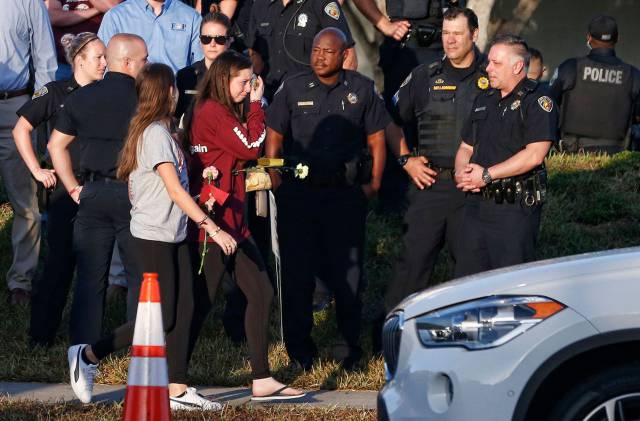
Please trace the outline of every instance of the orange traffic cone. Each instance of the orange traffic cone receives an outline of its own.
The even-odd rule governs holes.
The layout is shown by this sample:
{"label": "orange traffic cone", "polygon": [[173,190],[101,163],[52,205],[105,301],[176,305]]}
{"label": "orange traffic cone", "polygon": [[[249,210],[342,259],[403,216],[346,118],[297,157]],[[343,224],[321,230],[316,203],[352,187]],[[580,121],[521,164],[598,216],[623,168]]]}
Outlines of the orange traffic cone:
{"label": "orange traffic cone", "polygon": [[140,421],[146,420],[161,421],[171,421],[171,416],[169,404],[168,379],[164,333],[162,321],[158,275],[154,273],[144,273],[137,312],[126,391],[123,420]]}

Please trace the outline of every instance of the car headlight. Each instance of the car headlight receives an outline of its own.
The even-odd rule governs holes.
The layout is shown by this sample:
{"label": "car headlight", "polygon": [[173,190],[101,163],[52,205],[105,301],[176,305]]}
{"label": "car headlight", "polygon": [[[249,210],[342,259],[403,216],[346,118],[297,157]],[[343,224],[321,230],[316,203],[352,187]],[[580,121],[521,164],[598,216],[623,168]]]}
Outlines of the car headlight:
{"label": "car headlight", "polygon": [[436,310],[416,318],[417,333],[422,344],[429,347],[454,346],[462,346],[471,350],[484,349],[501,345],[509,341],[549,317],[565,308],[564,305],[548,298],[536,296],[492,296],[458,304]]}

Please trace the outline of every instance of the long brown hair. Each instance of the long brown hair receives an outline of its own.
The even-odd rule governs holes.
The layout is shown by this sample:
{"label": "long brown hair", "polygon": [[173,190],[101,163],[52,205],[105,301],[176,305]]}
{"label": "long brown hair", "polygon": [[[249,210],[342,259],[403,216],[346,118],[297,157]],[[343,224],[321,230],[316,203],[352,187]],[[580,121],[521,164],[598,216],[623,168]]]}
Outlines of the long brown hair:
{"label": "long brown hair", "polygon": [[229,87],[231,79],[236,76],[242,70],[252,68],[252,61],[246,56],[231,50],[227,50],[215,59],[208,69],[199,85],[198,94],[196,97],[196,107],[206,100],[211,99],[217,102],[229,110],[240,122],[244,122],[244,115],[243,102],[236,104],[231,97]]}
{"label": "long brown hair", "polygon": [[117,177],[122,180],[127,180],[131,172],[137,168],[137,153],[140,140],[145,129],[155,121],[170,120],[174,107],[174,101],[171,95],[171,87],[175,87],[175,78],[172,70],[169,66],[159,63],[152,63],[146,65],[140,72],[136,80],[136,89],[138,97],[137,110],[130,123],[127,137],[119,158]]}

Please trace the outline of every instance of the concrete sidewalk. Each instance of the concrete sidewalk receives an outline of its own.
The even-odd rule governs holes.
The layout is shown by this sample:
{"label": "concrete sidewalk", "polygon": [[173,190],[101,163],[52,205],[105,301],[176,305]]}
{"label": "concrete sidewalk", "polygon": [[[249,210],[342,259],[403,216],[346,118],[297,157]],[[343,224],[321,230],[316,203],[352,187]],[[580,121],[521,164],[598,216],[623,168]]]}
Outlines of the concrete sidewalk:
{"label": "concrete sidewalk", "polygon": [[[308,392],[305,397],[286,401],[277,401],[278,404],[294,405],[303,404],[315,407],[330,407],[376,409],[376,391],[335,391],[319,390]],[[78,402],[69,384],[28,383],[10,382],[0,382],[0,396],[7,396],[11,399],[22,400],[36,400],[46,402]],[[250,401],[250,388],[220,388],[203,386],[198,388],[199,392],[208,398],[233,405],[256,404]],[[103,385],[95,384],[94,389],[94,402],[120,402],[124,397],[125,385]]]}

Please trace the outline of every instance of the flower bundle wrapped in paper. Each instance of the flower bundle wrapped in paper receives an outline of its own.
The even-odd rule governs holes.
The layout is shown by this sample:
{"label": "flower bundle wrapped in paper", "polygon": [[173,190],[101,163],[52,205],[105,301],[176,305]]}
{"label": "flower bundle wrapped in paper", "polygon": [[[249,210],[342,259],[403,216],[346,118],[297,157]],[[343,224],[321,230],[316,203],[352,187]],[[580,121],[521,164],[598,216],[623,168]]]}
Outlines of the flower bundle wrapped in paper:
{"label": "flower bundle wrapped in paper", "polygon": [[[218,203],[221,207],[225,203],[230,194],[218,188],[215,184],[219,174],[218,169],[214,166],[208,166],[203,171],[202,176],[206,181],[203,185],[199,197],[199,203],[204,206],[210,215],[215,214],[214,204]],[[205,229],[205,235],[198,274],[201,274],[203,269],[205,256],[208,250],[207,233]]]}

